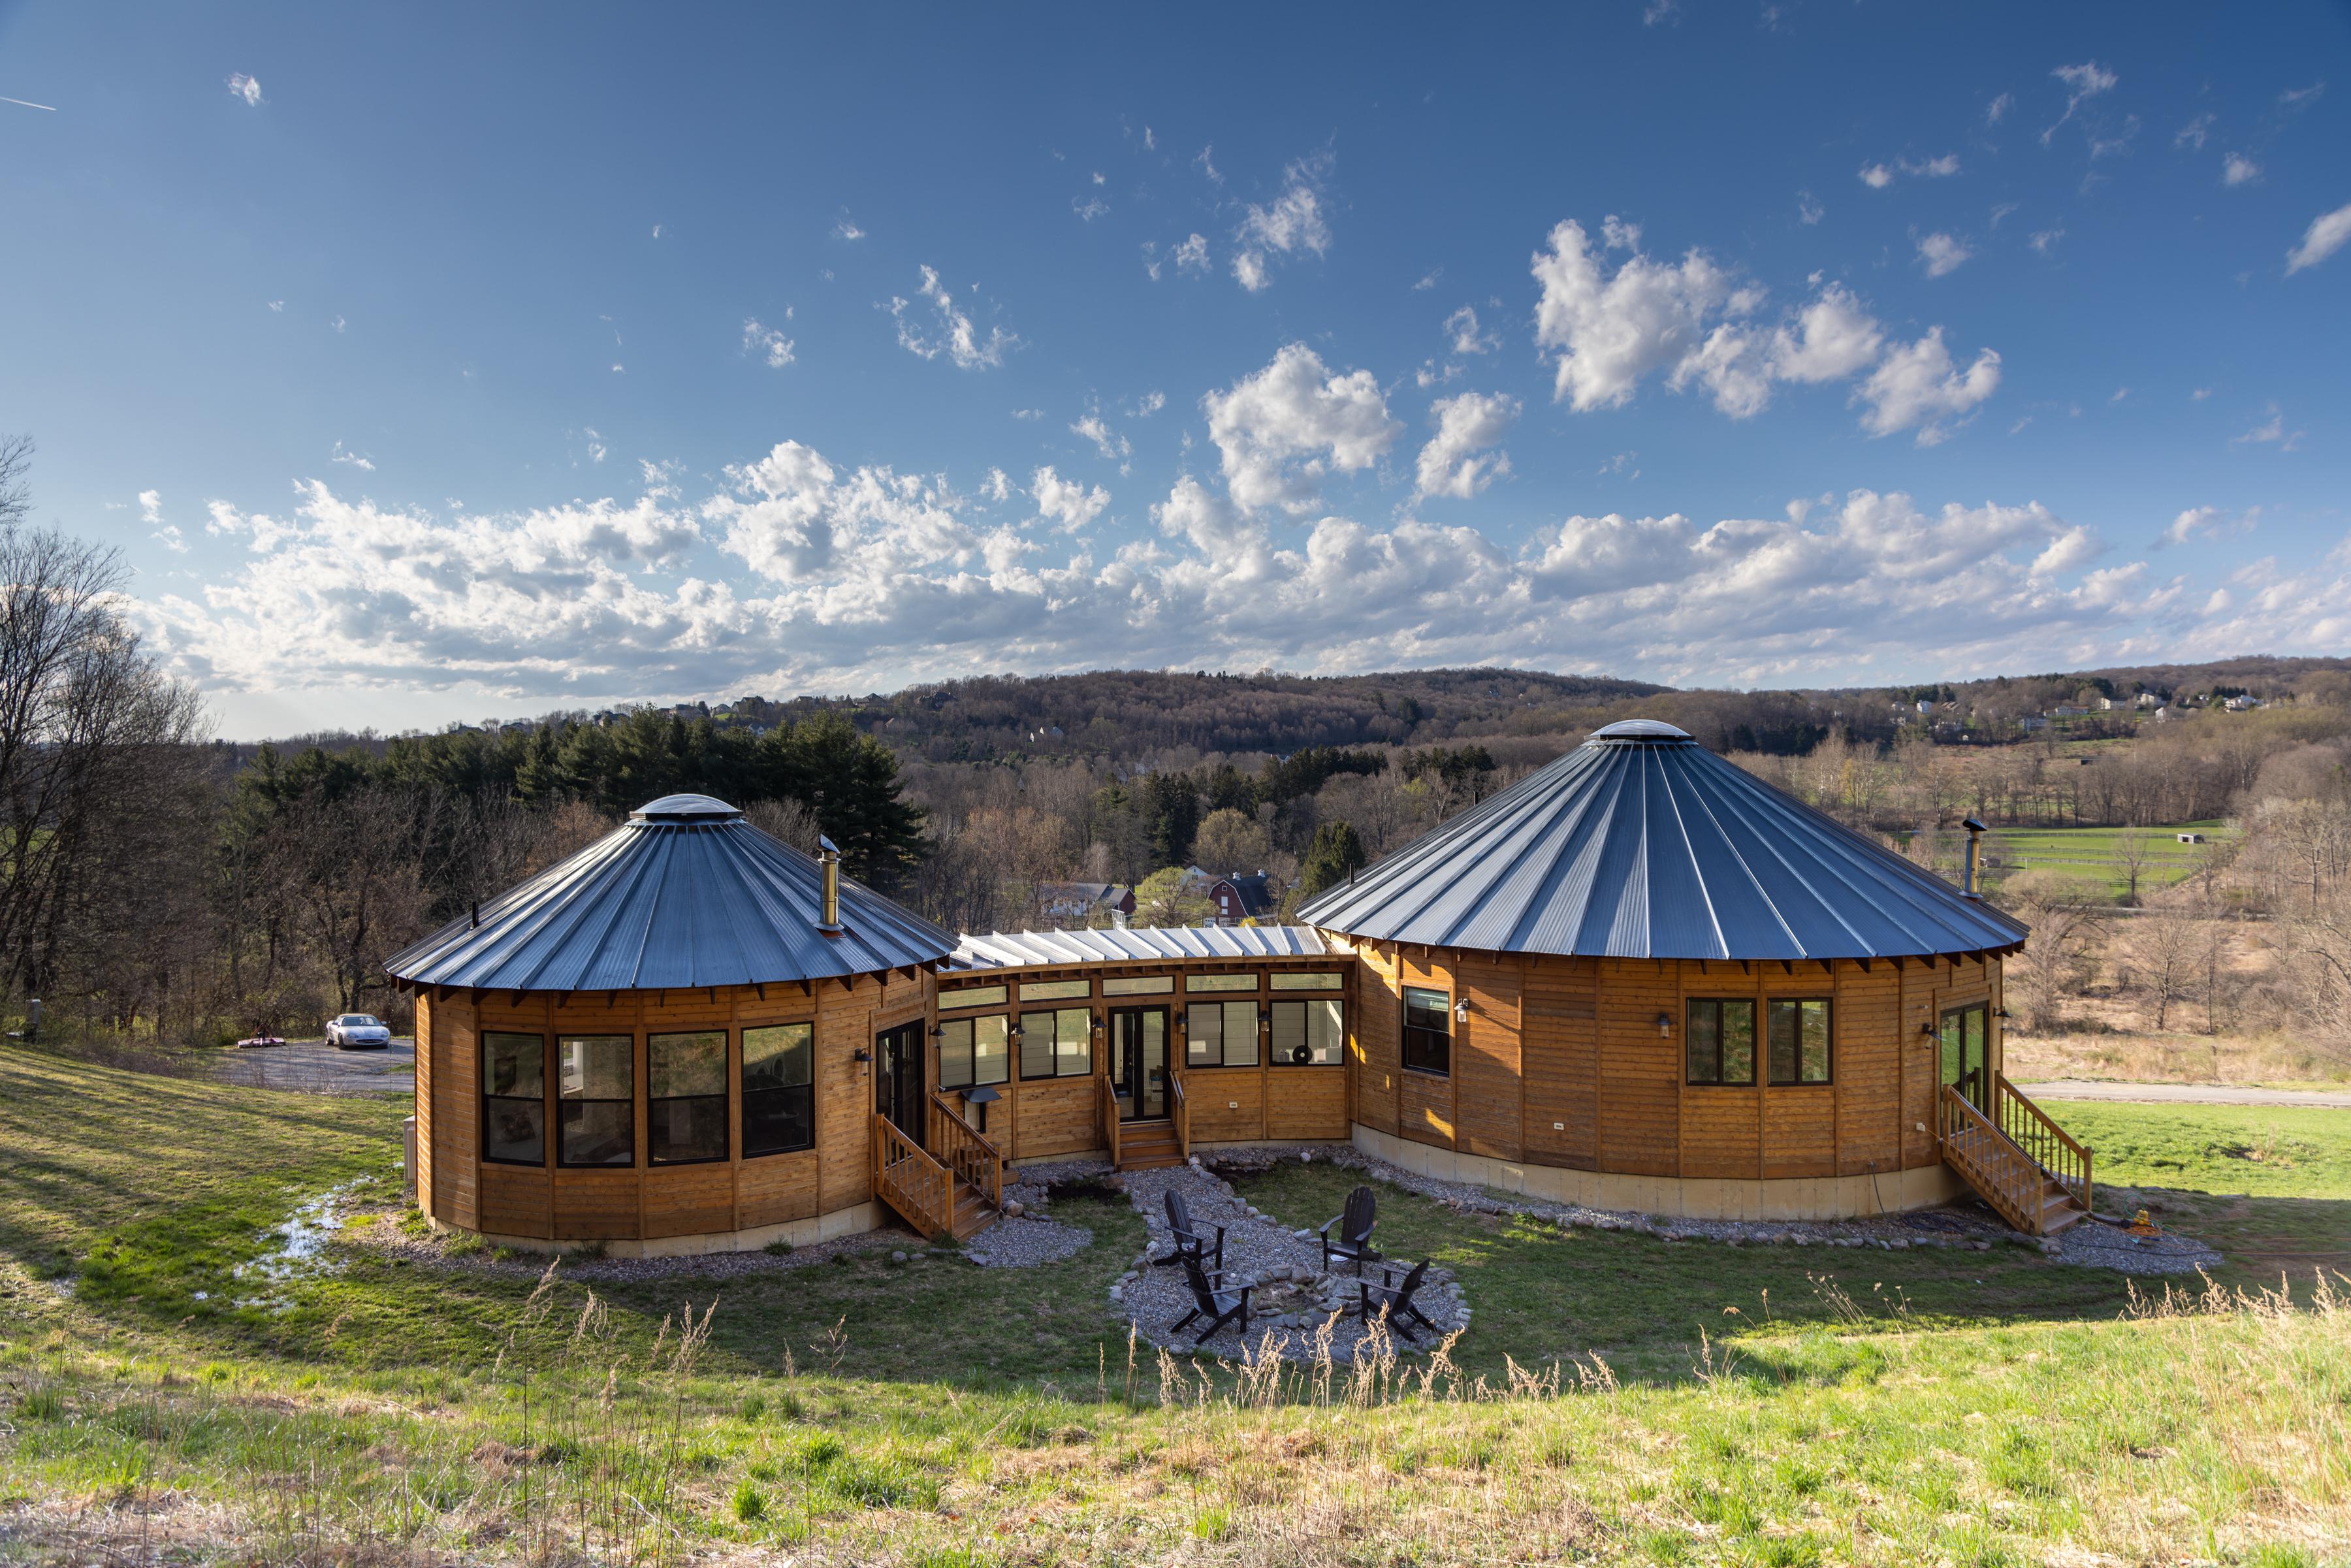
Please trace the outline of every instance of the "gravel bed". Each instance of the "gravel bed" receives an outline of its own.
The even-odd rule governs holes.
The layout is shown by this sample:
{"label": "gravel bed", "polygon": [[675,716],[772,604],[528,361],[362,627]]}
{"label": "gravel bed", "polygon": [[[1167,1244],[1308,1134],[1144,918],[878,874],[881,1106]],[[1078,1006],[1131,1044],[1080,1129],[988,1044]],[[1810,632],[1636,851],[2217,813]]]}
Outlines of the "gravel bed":
{"label": "gravel bed", "polygon": [[2176,1234],[2141,1239],[2095,1221],[2083,1221],[2053,1239],[2033,1238],[2016,1232],[1989,1208],[1971,1199],[1929,1209],[1836,1221],[1750,1221],[1653,1216],[1561,1203],[1412,1173],[1344,1144],[1255,1147],[1213,1152],[1202,1157],[1211,1170],[1237,1175],[1261,1172],[1282,1161],[1326,1162],[1417,1194],[1461,1212],[1523,1215],[1562,1226],[1638,1232],[1670,1241],[1711,1241],[1731,1246],[1772,1245],[1898,1250],[1920,1248],[1959,1248],[1984,1251],[2002,1243],[2037,1249],[2056,1261],[2144,1273],[2183,1273],[2220,1262],[2220,1255],[2200,1241]]}
{"label": "gravel bed", "polygon": [[[593,1282],[621,1282],[682,1277],[725,1279],[786,1272],[833,1260],[884,1251],[911,1257],[930,1250],[920,1238],[903,1228],[887,1228],[802,1246],[780,1255],[761,1251],[731,1251],[652,1258],[596,1257],[576,1252],[563,1254],[559,1278]],[[356,1217],[337,1235],[336,1245],[359,1248],[388,1260],[403,1260],[419,1266],[535,1280],[545,1271],[551,1254],[511,1249],[502,1260],[496,1248],[465,1246],[461,1236],[444,1231],[413,1237],[399,1230],[393,1213]]]}
{"label": "gravel bed", "polygon": [[961,1256],[984,1268],[1032,1268],[1066,1260],[1092,1243],[1092,1231],[1050,1219],[1024,1217],[1000,1218],[965,1245]]}
{"label": "gravel bed", "polygon": [[[1375,1336],[1352,1310],[1357,1301],[1355,1277],[1345,1264],[1334,1275],[1322,1272],[1321,1243],[1313,1231],[1292,1231],[1249,1207],[1221,1176],[1196,1166],[1127,1172],[1121,1177],[1132,1204],[1145,1218],[1149,1232],[1144,1250],[1109,1291],[1112,1300],[1152,1343],[1176,1352],[1236,1358],[1247,1354],[1311,1362],[1327,1351],[1333,1362],[1351,1363],[1370,1340],[1370,1352],[1426,1350],[1433,1342],[1424,1330],[1419,1346],[1396,1333]],[[1173,1326],[1192,1309],[1193,1300],[1182,1270],[1149,1263],[1172,1249],[1163,1200],[1170,1189],[1183,1193],[1196,1226],[1226,1229],[1224,1260],[1230,1283],[1256,1286],[1248,1340],[1231,1324],[1196,1346],[1196,1322],[1179,1333]],[[1432,1268],[1415,1303],[1444,1333],[1468,1328],[1471,1313],[1450,1270]]]}

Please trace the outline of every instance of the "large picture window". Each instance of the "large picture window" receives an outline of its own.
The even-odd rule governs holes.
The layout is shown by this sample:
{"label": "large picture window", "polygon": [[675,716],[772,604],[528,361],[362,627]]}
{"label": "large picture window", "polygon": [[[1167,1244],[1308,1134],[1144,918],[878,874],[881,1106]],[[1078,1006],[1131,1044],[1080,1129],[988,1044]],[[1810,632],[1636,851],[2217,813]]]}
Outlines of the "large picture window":
{"label": "large picture window", "polygon": [[633,1038],[629,1036],[560,1036],[558,1040],[559,1142],[559,1164],[569,1166],[626,1166],[633,1165]]}
{"label": "large picture window", "polygon": [[1257,1002],[1253,999],[1189,1005],[1186,1022],[1187,1067],[1254,1066],[1259,1062],[1259,1018]]}
{"label": "large picture window", "polygon": [[1403,1065],[1409,1070],[1442,1075],[1449,1074],[1451,1007],[1447,992],[1408,987],[1404,988]]}
{"label": "large picture window", "polygon": [[727,1035],[722,1030],[648,1035],[648,1157],[654,1166],[725,1160],[728,1153],[726,1075]]}
{"label": "large picture window", "polygon": [[742,1107],[742,1145],[746,1158],[813,1147],[813,1025],[799,1023],[743,1030]]}
{"label": "large picture window", "polygon": [[939,1050],[939,1083],[942,1089],[959,1089],[1007,1082],[1009,1076],[1009,1018],[1002,1013],[945,1021],[940,1025]]}
{"label": "large picture window", "polygon": [[1290,972],[1275,971],[1270,977],[1270,988],[1275,990],[1339,990],[1344,988],[1344,975],[1335,972]]}
{"label": "large picture window", "polygon": [[1832,1008],[1829,999],[1772,999],[1767,1003],[1768,1078],[1771,1084],[1825,1084],[1832,1082]]}
{"label": "large picture window", "polygon": [[1750,998],[1691,998],[1687,1002],[1686,1023],[1687,1082],[1695,1085],[1753,1085],[1755,1004]]}
{"label": "large picture window", "polygon": [[1078,1008],[1048,1011],[1030,1009],[1021,1014],[1020,1070],[1023,1079],[1088,1076],[1092,1071],[1092,1016],[1089,1009]]}
{"label": "large picture window", "polygon": [[1338,1065],[1343,1063],[1343,1003],[1337,999],[1272,1001],[1270,1009],[1270,1060],[1273,1065]]}
{"label": "large picture window", "polygon": [[482,1158],[494,1162],[543,1166],[546,1158],[545,1042],[542,1035],[484,1031],[481,1040],[483,1120]]}

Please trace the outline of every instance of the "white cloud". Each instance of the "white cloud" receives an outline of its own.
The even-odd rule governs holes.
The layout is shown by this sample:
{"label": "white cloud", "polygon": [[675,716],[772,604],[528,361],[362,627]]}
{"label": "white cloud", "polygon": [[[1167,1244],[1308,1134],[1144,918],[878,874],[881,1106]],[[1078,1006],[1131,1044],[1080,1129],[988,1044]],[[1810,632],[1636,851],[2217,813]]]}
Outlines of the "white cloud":
{"label": "white cloud", "polygon": [[2233,188],[2258,181],[2262,172],[2258,163],[2241,153],[2232,152],[2225,156],[2222,179],[2225,186]]}
{"label": "white cloud", "polygon": [[855,242],[867,236],[865,231],[845,214],[837,222],[832,231],[835,238],[847,242]]}
{"label": "white cloud", "polygon": [[374,472],[375,465],[367,456],[350,451],[338,440],[334,444],[330,457],[330,462],[352,466],[365,472]]}
{"label": "white cloud", "polygon": [[969,370],[999,367],[1008,352],[1019,345],[1019,340],[998,328],[991,328],[985,339],[980,337],[969,315],[956,307],[954,298],[932,267],[921,266],[918,294],[933,306],[938,319],[939,336],[929,335],[910,316],[911,301],[894,296],[885,308],[895,320],[899,345],[922,358],[933,360],[944,354],[959,368]]}
{"label": "white cloud", "polygon": [[795,342],[780,330],[764,326],[757,318],[746,318],[742,331],[742,352],[747,355],[758,352],[770,368],[781,368],[795,361]]}
{"label": "white cloud", "polygon": [[1213,145],[1205,146],[1193,161],[1196,167],[1201,169],[1206,178],[1213,183],[1222,185],[1224,177],[1215,165],[1212,158]]}
{"label": "white cloud", "polygon": [[159,541],[166,549],[174,553],[186,553],[189,548],[178,526],[163,521],[162,511],[162,498],[159,490],[150,489],[139,493],[137,498],[142,520],[151,529],[151,537]]}
{"label": "white cloud", "polygon": [[2313,219],[2301,241],[2288,255],[2286,270],[2288,276],[2325,261],[2351,241],[2351,204],[2346,204]]}
{"label": "white cloud", "polygon": [[1798,192],[1798,213],[1800,223],[1808,225],[1818,225],[1825,215],[1825,208],[1807,189]]}
{"label": "white cloud", "polygon": [[[2040,138],[2044,146],[2049,144],[2056,130],[2072,120],[2082,104],[2093,98],[2112,90],[2118,83],[2118,76],[2092,60],[2079,65],[2057,67],[2051,75],[2067,89],[2067,101],[2064,111],[2058,120],[2041,133]],[[2097,149],[2094,139],[2093,156],[2096,156]]]}
{"label": "white cloud", "polygon": [[160,490],[149,489],[139,493],[137,497],[142,521],[151,527],[158,526],[162,523]]}
{"label": "white cloud", "polygon": [[1482,333],[1475,309],[1466,304],[1446,319],[1444,328],[1450,340],[1450,352],[1466,356],[1485,354],[1499,346],[1498,339]]}
{"label": "white cloud", "polygon": [[1941,277],[1955,270],[1971,257],[1974,252],[1966,243],[1947,233],[1929,233],[1917,241],[1917,254],[1928,277]]}
{"label": "white cloud", "polygon": [[1108,204],[1098,197],[1072,197],[1071,202],[1072,210],[1083,222],[1090,223],[1108,214],[1111,210]]}
{"label": "white cloud", "polygon": [[586,427],[583,432],[586,441],[586,451],[591,464],[601,464],[608,454],[608,446],[597,430],[592,427]]}
{"label": "white cloud", "polygon": [[282,313],[285,307],[285,301],[281,298],[268,301],[267,308],[274,313]]}
{"label": "white cloud", "polygon": [[265,102],[260,84],[256,78],[240,71],[227,78],[227,89],[231,96],[239,99],[250,107],[258,107]]}
{"label": "white cloud", "polygon": [[1432,403],[1437,432],[1418,455],[1416,496],[1470,498],[1510,470],[1507,455],[1497,450],[1487,456],[1487,449],[1496,447],[1520,415],[1520,401],[1506,394],[1465,393]]}
{"label": "white cloud", "polygon": [[1784,326],[1775,333],[1772,352],[1773,373],[1781,380],[1813,384],[1849,378],[1876,361],[1885,341],[1880,327],[1848,290],[1834,283],[1824,286],[1817,298],[1798,313],[1793,330]]}
{"label": "white cloud", "polygon": [[1370,371],[1331,372],[1312,350],[1300,342],[1283,347],[1265,369],[1204,400],[1211,438],[1218,447],[1228,492],[1238,506],[1251,511],[1276,505],[1294,514],[1312,509],[1322,480],[1329,471],[1352,472],[1369,467],[1387,452],[1403,427],[1390,417],[1382,392]]}
{"label": "white cloud", "polygon": [[1178,270],[1207,271],[1209,264],[1207,238],[1195,231],[1176,246],[1171,254]]}
{"label": "white cloud", "polygon": [[1705,319],[1729,304],[1734,291],[1729,273],[1695,248],[1677,264],[1653,261],[1638,250],[1639,230],[1611,216],[1602,225],[1604,246],[1629,252],[1612,277],[1604,274],[1605,256],[1593,250],[1581,224],[1562,221],[1551,233],[1548,248],[1533,256],[1531,268],[1540,286],[1535,338],[1538,348],[1554,354],[1554,401],[1566,402],[1579,412],[1625,404],[1644,375],[1683,360],[1703,342]]}
{"label": "white cloud", "polygon": [[344,332],[347,324],[344,317],[339,313],[330,318],[329,324],[333,331],[339,334]]}
{"label": "white cloud", "polygon": [[1135,402],[1132,409],[1134,416],[1139,418],[1149,418],[1165,407],[1166,399],[1163,392],[1153,391]]}
{"label": "white cloud", "polygon": [[1071,430],[1092,443],[1104,459],[1114,462],[1123,462],[1132,455],[1131,442],[1109,427],[1097,412],[1091,411],[1070,426]]}
{"label": "white cloud", "polygon": [[2271,401],[2266,406],[2267,419],[2262,423],[2233,438],[2231,444],[2277,444],[2283,452],[2295,451],[2306,432],[2303,430],[2287,431],[2280,404]]}
{"label": "white cloud", "polygon": [[1987,125],[1998,125],[2014,105],[2013,94],[2003,92],[1991,100],[1986,107],[1985,119]]}
{"label": "white cloud", "polygon": [[1918,160],[1904,157],[1890,163],[1879,162],[1863,166],[1858,176],[1865,184],[1874,189],[1883,190],[1893,184],[1898,175],[1932,178],[1950,177],[1959,173],[1960,162],[1956,152],[1931,159]]}
{"label": "white cloud", "polygon": [[1076,533],[1093,522],[1107,507],[1111,498],[1108,492],[1097,485],[1090,490],[1080,482],[1062,479],[1051,465],[1035,468],[1029,493],[1036,501],[1040,517],[1051,520],[1061,533]]}
{"label": "white cloud", "polygon": [[2175,146],[2200,151],[2206,144],[2217,116],[2207,111],[2197,116],[2182,126],[2175,136]]}
{"label": "white cloud", "polygon": [[2043,580],[2074,572],[2105,552],[2106,547],[2087,526],[2076,526],[2051,538],[2046,548],[2032,559],[2027,573],[2031,579]]}
{"label": "white cloud", "polygon": [[1642,17],[1645,26],[1654,26],[1669,21],[1678,25],[1681,6],[1680,0],[1645,0]]}
{"label": "white cloud", "polygon": [[2205,506],[2181,510],[2155,541],[2155,548],[2186,544],[2198,538],[2216,538],[2224,532],[2250,530],[2256,526],[2261,509],[2257,507],[2234,517],[2219,507]]}
{"label": "white cloud", "polygon": [[2028,244],[2036,254],[2046,256],[2052,254],[2058,244],[2063,239],[2064,231],[2061,226],[2036,232],[2030,236]]}
{"label": "white cloud", "polygon": [[1430,270],[1412,286],[1413,291],[1426,291],[1433,288],[1441,277],[1444,268],[1440,266]]}
{"label": "white cloud", "polygon": [[1234,236],[1237,248],[1231,273],[1249,292],[1270,286],[1269,262],[1305,252],[1320,256],[1327,252],[1332,239],[1322,208],[1319,187],[1332,162],[1328,153],[1293,162],[1285,171],[1282,192],[1269,204],[1248,204]]}
{"label": "white cloud", "polygon": [[1918,445],[1934,445],[1949,436],[1952,423],[1970,413],[1992,394],[2000,382],[2001,355],[1986,348],[1964,371],[1956,368],[1943,340],[1943,329],[1937,326],[1913,345],[1893,347],[1854,395],[1865,407],[1862,427],[1876,437],[1916,427]]}

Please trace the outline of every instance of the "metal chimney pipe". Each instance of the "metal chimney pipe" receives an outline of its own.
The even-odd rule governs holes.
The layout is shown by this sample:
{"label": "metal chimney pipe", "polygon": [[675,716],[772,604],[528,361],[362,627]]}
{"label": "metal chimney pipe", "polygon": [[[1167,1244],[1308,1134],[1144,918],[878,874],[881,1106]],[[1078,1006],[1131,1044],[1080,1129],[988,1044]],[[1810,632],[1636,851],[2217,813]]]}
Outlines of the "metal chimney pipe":
{"label": "metal chimney pipe", "polygon": [[818,929],[829,935],[837,935],[841,929],[839,910],[840,852],[829,838],[820,836],[820,863],[821,874],[821,916]]}
{"label": "metal chimney pipe", "polygon": [[1979,879],[1980,875],[1980,835],[1987,831],[1986,825],[1971,815],[1962,823],[1969,835],[1966,847],[1963,889],[1964,895],[1970,898],[1980,898]]}

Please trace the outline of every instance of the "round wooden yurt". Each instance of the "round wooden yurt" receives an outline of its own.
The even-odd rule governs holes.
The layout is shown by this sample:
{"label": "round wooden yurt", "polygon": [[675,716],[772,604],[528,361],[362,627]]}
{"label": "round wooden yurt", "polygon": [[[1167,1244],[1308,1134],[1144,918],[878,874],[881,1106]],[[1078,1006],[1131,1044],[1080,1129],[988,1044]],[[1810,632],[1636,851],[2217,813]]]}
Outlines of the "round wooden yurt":
{"label": "round wooden yurt", "polygon": [[1597,1207],[1692,1217],[1823,1219],[1928,1206],[1958,1195],[1960,1177],[1944,1163],[1945,1085],[1978,1106],[1993,1102],[2001,1064],[2001,959],[2026,933],[1996,909],[1729,764],[1670,725],[1636,720],[1601,728],[1583,745],[1306,905],[1299,917],[1358,956],[1352,1117],[1357,1144],[1409,1169]]}
{"label": "round wooden yurt", "polygon": [[394,956],[385,969],[416,996],[416,1197],[432,1221],[526,1245],[596,1241],[622,1255],[720,1250],[819,1239],[881,1225],[871,1160],[877,1052],[922,1051],[934,966],[956,946],[950,934],[841,875],[836,852],[812,857],[760,831],[724,801],[688,793],[653,800],[611,834]]}

